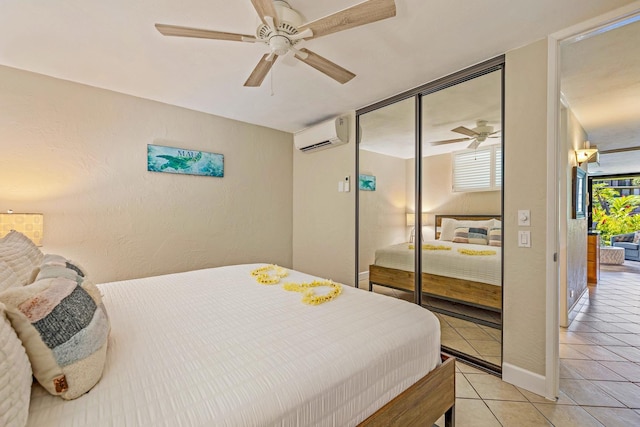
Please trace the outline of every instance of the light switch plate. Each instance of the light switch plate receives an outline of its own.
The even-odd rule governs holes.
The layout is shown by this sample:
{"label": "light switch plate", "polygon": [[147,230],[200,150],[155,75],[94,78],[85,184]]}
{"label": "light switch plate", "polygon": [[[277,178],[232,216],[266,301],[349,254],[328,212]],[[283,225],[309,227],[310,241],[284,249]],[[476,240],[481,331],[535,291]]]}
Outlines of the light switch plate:
{"label": "light switch plate", "polygon": [[531,247],[531,232],[528,230],[519,230],[518,233],[518,247],[524,247],[528,248]]}
{"label": "light switch plate", "polygon": [[518,210],[518,225],[521,226],[530,226],[531,224],[530,214],[530,210]]}

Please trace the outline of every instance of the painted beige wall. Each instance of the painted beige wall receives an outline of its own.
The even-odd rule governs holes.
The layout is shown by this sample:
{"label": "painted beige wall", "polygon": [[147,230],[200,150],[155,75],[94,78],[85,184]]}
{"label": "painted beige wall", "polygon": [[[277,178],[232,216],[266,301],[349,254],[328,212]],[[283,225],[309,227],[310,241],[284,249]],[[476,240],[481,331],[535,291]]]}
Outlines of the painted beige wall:
{"label": "painted beige wall", "polygon": [[[425,239],[434,239],[435,214],[455,214],[459,215],[470,214],[501,214],[501,191],[475,192],[452,192],[452,166],[451,153],[433,156],[423,157],[423,177],[422,181],[423,189],[422,211],[432,214],[427,217],[427,226],[423,230]],[[415,161],[411,158],[407,163],[407,199],[410,206],[414,207],[415,184]]]}
{"label": "painted beige wall", "polygon": [[359,224],[360,228],[359,251],[359,272],[368,271],[368,266],[375,261],[375,250],[379,248],[408,241],[410,229],[406,225],[406,183],[405,176],[406,160],[363,150],[360,150],[360,173],[376,176],[377,184],[376,191],[360,191]]}
{"label": "painted beige wall", "polygon": [[355,182],[355,112],[350,112],[349,117],[349,142],[344,145],[316,152],[303,153],[293,148],[293,268],[297,270],[327,278],[349,285],[355,285],[355,191],[345,192],[338,192],[338,182],[348,175],[351,177],[352,187]]}
{"label": "painted beige wall", "polygon": [[[560,236],[566,236],[566,239],[561,238],[559,251],[560,257],[560,291],[559,308],[560,314],[559,321],[561,326],[567,327],[575,314],[570,312],[587,287],[587,219],[572,219],[572,168],[577,165],[575,154],[575,150],[583,147],[588,137],[582,126],[571,109],[562,107],[561,115],[562,137],[560,141],[560,152],[565,153],[567,161],[563,164],[567,165],[562,182],[560,194],[560,206],[565,207],[566,221],[560,221]],[[586,170],[586,164],[581,167]]]}
{"label": "painted beige wall", "polygon": [[[509,141],[504,151],[505,162],[504,207],[503,225],[504,229],[504,246],[503,363],[541,376],[545,375],[546,280],[546,256],[547,164],[546,151],[547,129],[547,43],[546,39],[506,53],[505,110],[505,140]],[[521,248],[517,246],[517,232],[518,228],[531,230],[531,248]],[[531,227],[517,227],[517,209],[531,209]]]}
{"label": "painted beige wall", "polygon": [[[5,67],[0,67],[0,209],[45,213],[44,251],[64,254],[84,265],[94,281],[101,282],[239,263],[263,261],[292,266],[292,138],[291,134]],[[225,155],[225,178],[215,178],[147,172],[146,167],[146,146],[153,143],[221,153]]]}

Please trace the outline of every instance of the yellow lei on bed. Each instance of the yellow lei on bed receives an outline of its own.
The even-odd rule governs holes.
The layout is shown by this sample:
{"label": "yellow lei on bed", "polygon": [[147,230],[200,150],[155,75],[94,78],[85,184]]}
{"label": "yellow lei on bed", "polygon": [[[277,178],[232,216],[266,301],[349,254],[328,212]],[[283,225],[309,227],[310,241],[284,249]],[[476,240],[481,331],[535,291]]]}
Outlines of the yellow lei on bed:
{"label": "yellow lei on bed", "polygon": [[[251,271],[251,275],[255,278],[258,283],[268,285],[275,284],[279,283],[281,278],[288,276],[288,270],[282,267],[272,264],[270,264],[265,266],[257,268]],[[269,271],[273,270],[273,276]]]}
{"label": "yellow lei on bed", "polygon": [[[451,247],[440,245],[423,244],[422,247],[423,250],[451,250]],[[412,244],[410,244],[408,248],[408,249],[412,250],[416,247]]]}
{"label": "yellow lei on bed", "polygon": [[[285,283],[282,288],[288,291],[303,292],[302,302],[309,305],[318,305],[335,299],[342,291],[342,285],[336,283],[330,280],[316,280],[310,283]],[[266,285],[270,285],[279,283],[280,279],[288,276],[288,270],[273,264],[269,264],[255,269],[250,274],[255,278],[258,283]],[[327,294],[321,295],[316,295],[312,288],[317,287],[322,287],[324,286],[332,288]],[[270,273],[273,269],[273,275]]]}
{"label": "yellow lei on bed", "polygon": [[[303,293],[302,302],[309,305],[318,305],[333,300],[342,293],[342,287],[341,285],[330,280],[316,280],[310,283],[284,283],[283,288],[288,291],[301,292]],[[326,295],[316,295],[312,288],[317,287],[322,287],[325,286],[332,288]]]}
{"label": "yellow lei on bed", "polygon": [[458,252],[465,255],[495,255],[497,251],[489,250],[480,250],[462,249],[458,249]]}

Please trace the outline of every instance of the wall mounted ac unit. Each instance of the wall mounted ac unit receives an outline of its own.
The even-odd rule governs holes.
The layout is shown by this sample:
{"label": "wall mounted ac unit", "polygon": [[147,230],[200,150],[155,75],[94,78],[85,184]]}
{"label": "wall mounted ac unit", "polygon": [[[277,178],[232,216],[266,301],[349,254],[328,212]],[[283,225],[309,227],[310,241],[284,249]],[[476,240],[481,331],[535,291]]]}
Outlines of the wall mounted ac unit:
{"label": "wall mounted ac unit", "polygon": [[294,134],[294,142],[296,148],[303,152],[310,152],[342,145],[347,143],[349,139],[349,131],[348,116],[344,116],[315,125]]}

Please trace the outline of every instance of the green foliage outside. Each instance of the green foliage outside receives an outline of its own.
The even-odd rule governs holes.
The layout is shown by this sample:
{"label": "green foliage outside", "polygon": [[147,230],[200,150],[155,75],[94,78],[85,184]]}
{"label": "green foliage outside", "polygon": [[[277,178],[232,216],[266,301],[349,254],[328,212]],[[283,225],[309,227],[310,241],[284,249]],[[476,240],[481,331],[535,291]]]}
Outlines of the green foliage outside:
{"label": "green foliage outside", "polygon": [[[593,184],[593,204],[592,219],[596,229],[601,231],[601,244],[609,247],[611,236],[621,234],[631,233],[640,229],[640,215],[631,213],[640,205],[640,196],[631,195],[629,196],[621,196],[618,190],[609,187],[607,183],[602,182]],[[634,185],[640,184],[640,179],[634,179]]]}

